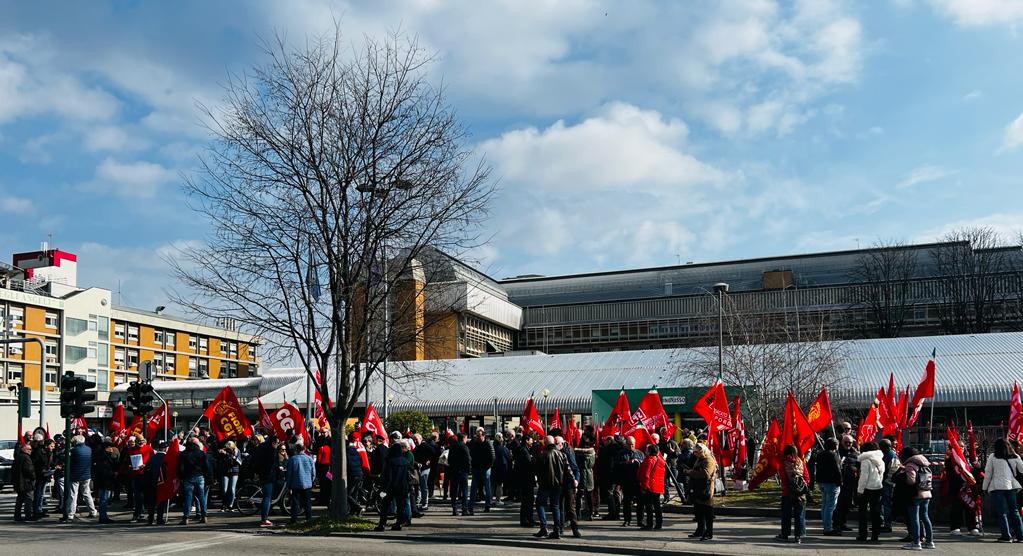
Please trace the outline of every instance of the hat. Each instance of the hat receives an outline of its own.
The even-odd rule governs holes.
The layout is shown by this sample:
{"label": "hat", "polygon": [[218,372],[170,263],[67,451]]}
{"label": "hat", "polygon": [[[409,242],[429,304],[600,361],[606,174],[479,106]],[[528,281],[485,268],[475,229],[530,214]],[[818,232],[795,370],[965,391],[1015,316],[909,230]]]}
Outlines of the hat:
{"label": "hat", "polygon": [[391,440],[395,440],[396,441],[401,439],[402,437],[401,433],[397,431],[393,431],[390,435]]}

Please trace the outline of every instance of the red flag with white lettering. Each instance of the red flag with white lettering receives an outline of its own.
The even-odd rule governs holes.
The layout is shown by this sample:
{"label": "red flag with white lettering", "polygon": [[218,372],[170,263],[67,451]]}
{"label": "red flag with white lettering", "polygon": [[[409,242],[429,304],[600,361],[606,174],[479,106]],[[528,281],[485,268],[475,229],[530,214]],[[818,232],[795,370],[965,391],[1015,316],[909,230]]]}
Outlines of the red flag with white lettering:
{"label": "red flag with white lettering", "polygon": [[108,428],[112,436],[125,428],[125,408],[123,403],[118,403],[115,407],[111,418],[108,424]]}
{"label": "red flag with white lettering", "polygon": [[523,429],[527,434],[530,430],[534,431],[541,436],[545,435],[544,427],[534,403],[533,398],[531,397],[526,400],[526,402],[520,422]]}
{"label": "red flag with white lettering", "polygon": [[159,504],[171,499],[176,495],[179,485],[179,480],[177,476],[178,462],[180,451],[179,440],[175,437],[170,443],[164,456],[160,475],[157,483],[156,492],[156,503]]}
{"label": "red flag with white lettering", "polygon": [[274,411],[270,418],[274,426],[274,432],[277,437],[282,440],[286,440],[288,431],[293,430],[300,435],[305,446],[310,446],[308,432],[306,428],[302,411],[295,405],[285,401],[280,408]]}
{"label": "red flag with white lettering", "polygon": [[1010,401],[1010,414],[1008,424],[1007,438],[1010,440],[1018,440],[1023,430],[1023,402],[1021,402],[1021,395],[1018,383],[1014,382],[1013,392]]}
{"label": "red flag with white lettering", "polygon": [[203,414],[209,421],[211,431],[216,435],[218,440],[223,440],[229,437],[252,436],[252,428],[236,396],[230,386],[226,386],[213,401]]}
{"label": "red flag with white lettering", "polygon": [[152,442],[153,439],[158,431],[164,427],[167,416],[167,408],[165,403],[147,416],[146,423],[146,432],[145,434],[147,441]]}
{"label": "red flag with white lettering", "polygon": [[367,433],[372,436],[379,436],[384,438],[384,442],[389,445],[389,440],[386,429],[371,401],[367,408],[361,425],[359,431],[364,437]]}
{"label": "red flag with white lettering", "polygon": [[731,417],[726,394],[723,383],[719,378],[695,404],[693,410],[703,418],[708,426],[708,434],[732,428]]}
{"label": "red flag with white lettering", "polygon": [[600,435],[602,438],[622,433],[624,429],[628,428],[631,417],[631,413],[625,391],[621,390],[614,406],[606,421],[600,430]]}
{"label": "red flag with white lettering", "polygon": [[631,416],[632,428],[642,424],[650,433],[658,433],[662,427],[666,428],[665,435],[669,437],[674,434],[675,426],[668,416],[663,406],[658,392],[652,389],[645,394],[640,403],[637,409]]}

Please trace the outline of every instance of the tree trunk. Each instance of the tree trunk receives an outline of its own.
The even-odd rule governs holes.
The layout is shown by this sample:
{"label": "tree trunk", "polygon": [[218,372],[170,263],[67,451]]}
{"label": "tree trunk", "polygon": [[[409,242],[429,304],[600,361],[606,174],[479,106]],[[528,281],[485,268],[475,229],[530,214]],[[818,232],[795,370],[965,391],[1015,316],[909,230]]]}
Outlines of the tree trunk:
{"label": "tree trunk", "polygon": [[343,425],[344,421],[339,419],[340,423],[332,423],[331,450],[331,471],[333,475],[331,498],[327,514],[333,519],[343,519],[349,515],[350,511],[347,494],[347,478],[346,445],[345,429]]}

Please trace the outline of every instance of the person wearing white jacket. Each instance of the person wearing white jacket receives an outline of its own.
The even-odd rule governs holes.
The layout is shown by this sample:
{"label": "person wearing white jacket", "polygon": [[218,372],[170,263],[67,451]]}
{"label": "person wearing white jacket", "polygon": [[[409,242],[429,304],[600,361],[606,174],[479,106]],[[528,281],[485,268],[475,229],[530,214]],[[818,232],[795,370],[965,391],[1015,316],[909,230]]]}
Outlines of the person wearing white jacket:
{"label": "person wearing white jacket", "polygon": [[985,491],[991,496],[998,515],[998,521],[1001,532],[998,542],[1023,542],[1023,521],[1020,516],[1016,502],[1016,495],[1021,486],[1016,478],[1016,474],[1023,474],[1023,462],[1002,437],[994,442],[994,453],[988,456],[985,468],[985,475],[982,486]]}
{"label": "person wearing white jacket", "polygon": [[884,466],[883,455],[877,443],[871,441],[863,444],[858,458],[859,466],[859,477],[857,486],[859,522],[859,531],[857,540],[862,542],[867,541],[867,520],[868,514],[871,521],[870,530],[871,534],[870,541],[877,543],[881,527],[881,520],[880,505],[883,486]]}

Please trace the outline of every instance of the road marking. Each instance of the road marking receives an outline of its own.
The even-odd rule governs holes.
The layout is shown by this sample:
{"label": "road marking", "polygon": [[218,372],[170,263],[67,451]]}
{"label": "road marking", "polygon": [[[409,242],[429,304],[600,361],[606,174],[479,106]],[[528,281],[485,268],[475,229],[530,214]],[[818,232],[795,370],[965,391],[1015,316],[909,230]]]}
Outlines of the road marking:
{"label": "road marking", "polygon": [[244,535],[229,533],[198,540],[179,542],[157,544],[129,551],[106,553],[103,556],[159,556],[192,550],[197,550],[206,548],[227,542],[228,540],[245,536]]}

